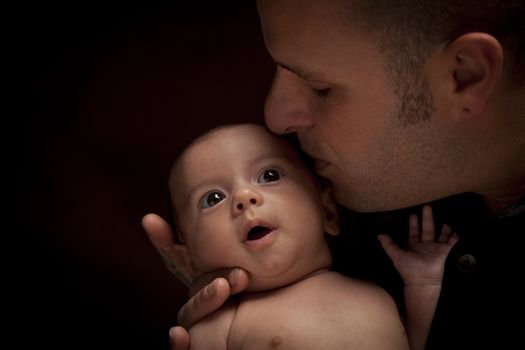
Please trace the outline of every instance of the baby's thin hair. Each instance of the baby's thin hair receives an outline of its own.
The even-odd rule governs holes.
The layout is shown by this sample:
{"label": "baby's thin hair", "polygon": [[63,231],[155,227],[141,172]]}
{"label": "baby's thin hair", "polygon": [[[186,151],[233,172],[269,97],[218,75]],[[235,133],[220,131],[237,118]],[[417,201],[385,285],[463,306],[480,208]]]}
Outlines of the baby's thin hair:
{"label": "baby's thin hair", "polygon": [[177,223],[178,222],[175,207],[174,207],[170,189],[169,188],[169,183],[172,176],[172,172],[176,167],[178,163],[181,159],[183,154],[190,148],[195,145],[211,137],[222,130],[238,126],[249,125],[255,125],[264,126],[268,130],[265,125],[260,124],[238,123],[232,123],[228,124],[222,124],[211,128],[201,134],[186,144],[178,153],[174,161],[168,179],[167,197],[166,195],[168,210],[168,223],[171,227],[174,233],[175,233],[175,237],[178,243],[183,243],[183,236],[182,231],[180,227]]}
{"label": "baby's thin hair", "polygon": [[[197,144],[206,140],[225,129],[244,126],[255,126],[264,127],[269,134],[274,134],[265,126],[267,125],[252,123],[232,123],[216,126],[206,131],[185,145],[178,154],[173,163],[168,180],[167,203],[168,201],[168,221],[179,243],[183,243],[183,233],[178,223],[177,215],[169,187],[170,179],[172,178],[174,169],[175,169],[186,151]],[[311,158],[301,149],[300,144],[295,134],[288,134],[284,135],[274,135],[285,140],[292,146],[293,150],[305,166],[313,181],[318,190],[322,192],[322,189],[330,186],[329,181],[321,177],[316,176]]]}

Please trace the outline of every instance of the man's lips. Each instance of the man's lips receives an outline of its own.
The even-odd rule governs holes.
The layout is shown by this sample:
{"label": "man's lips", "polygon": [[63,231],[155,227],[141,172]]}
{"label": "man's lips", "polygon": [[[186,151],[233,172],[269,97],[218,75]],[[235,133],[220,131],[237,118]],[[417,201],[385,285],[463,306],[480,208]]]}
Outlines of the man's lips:
{"label": "man's lips", "polygon": [[303,147],[302,143],[301,146],[302,147],[304,152],[311,158],[313,164],[316,171],[318,171],[325,168],[326,167],[332,163],[330,163],[318,157],[315,153],[316,152],[311,152]]}
{"label": "man's lips", "polygon": [[316,171],[319,171],[325,168],[330,165],[330,163],[326,161],[319,159],[315,158],[311,159],[313,160],[314,167]]}

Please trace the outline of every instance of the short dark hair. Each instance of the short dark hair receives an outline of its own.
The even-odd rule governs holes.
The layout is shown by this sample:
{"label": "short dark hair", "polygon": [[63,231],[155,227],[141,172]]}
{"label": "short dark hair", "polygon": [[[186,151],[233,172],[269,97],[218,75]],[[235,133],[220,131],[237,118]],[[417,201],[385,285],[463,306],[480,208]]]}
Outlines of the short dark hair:
{"label": "short dark hair", "polygon": [[353,21],[358,21],[367,31],[376,35],[385,54],[387,68],[395,72],[420,67],[435,45],[451,42],[461,35],[470,32],[483,32],[494,36],[503,46],[508,54],[512,76],[516,78],[519,85],[525,82],[525,69],[522,57],[525,53],[525,1],[521,0],[350,0],[348,10],[356,12],[350,15]]}

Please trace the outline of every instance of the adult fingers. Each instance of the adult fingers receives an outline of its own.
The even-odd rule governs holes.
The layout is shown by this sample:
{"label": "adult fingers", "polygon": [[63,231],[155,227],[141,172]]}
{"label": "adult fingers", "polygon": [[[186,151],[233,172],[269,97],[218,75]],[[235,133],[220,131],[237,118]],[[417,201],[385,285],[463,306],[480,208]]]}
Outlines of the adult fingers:
{"label": "adult fingers", "polygon": [[217,278],[211,283],[200,290],[183,305],[178,314],[178,324],[185,328],[188,329],[194,324],[215,311],[223,305],[230,295],[230,286],[227,280],[223,278]]}
{"label": "adult fingers", "polygon": [[202,276],[193,282],[190,288],[190,296],[194,295],[218,278],[223,278],[227,280],[230,290],[230,294],[235,294],[240,292],[247,288],[249,283],[249,277],[248,273],[244,270],[240,268],[229,268],[225,269],[221,269]]}
{"label": "adult fingers", "polygon": [[174,232],[172,230],[169,224],[162,218],[155,214],[146,214],[142,220],[142,225],[152,243],[162,257],[166,265],[171,272],[188,287],[191,285],[194,275],[194,270],[191,262],[188,258],[187,254],[183,254],[182,251],[184,250],[182,245],[176,244]]}
{"label": "adult fingers", "polygon": [[177,326],[170,329],[169,333],[170,339],[170,350],[190,350],[190,337],[187,331],[183,327]]}
{"label": "adult fingers", "polygon": [[178,321],[180,325],[188,329],[194,324],[215,311],[223,305],[230,295],[238,293],[246,289],[249,284],[249,276],[247,272],[239,268],[233,268],[229,269],[223,269],[199,278],[192,286],[190,290],[191,297],[185,305],[180,310],[178,316]]}

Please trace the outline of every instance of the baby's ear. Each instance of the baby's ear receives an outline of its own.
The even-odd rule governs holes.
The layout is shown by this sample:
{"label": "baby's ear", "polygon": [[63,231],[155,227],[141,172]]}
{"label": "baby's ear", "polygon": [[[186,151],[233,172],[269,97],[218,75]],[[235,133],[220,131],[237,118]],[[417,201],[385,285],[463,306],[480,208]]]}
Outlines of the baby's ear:
{"label": "baby's ear", "polygon": [[328,234],[334,236],[338,235],[340,231],[339,228],[339,220],[336,202],[333,197],[332,189],[329,187],[327,187],[322,190],[321,194],[321,198],[325,213],[324,227],[324,231]]}

